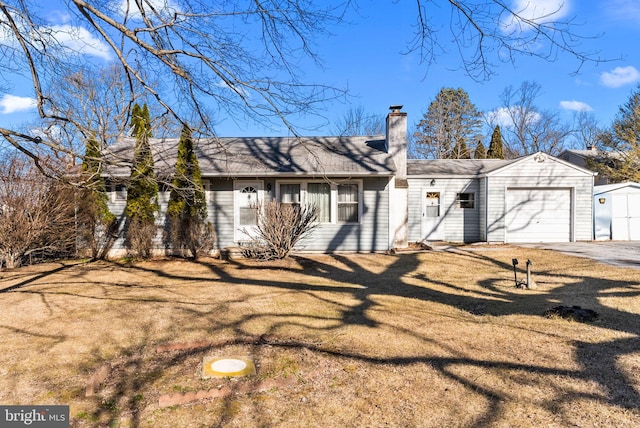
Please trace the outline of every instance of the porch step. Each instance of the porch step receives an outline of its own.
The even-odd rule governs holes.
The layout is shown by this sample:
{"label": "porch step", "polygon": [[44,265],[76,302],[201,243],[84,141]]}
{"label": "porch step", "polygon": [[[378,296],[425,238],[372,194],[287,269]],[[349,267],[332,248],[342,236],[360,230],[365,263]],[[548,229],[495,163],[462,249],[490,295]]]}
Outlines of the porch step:
{"label": "porch step", "polygon": [[243,249],[239,246],[229,246],[220,250],[220,258],[223,260],[228,260],[230,259],[243,257],[242,250]]}

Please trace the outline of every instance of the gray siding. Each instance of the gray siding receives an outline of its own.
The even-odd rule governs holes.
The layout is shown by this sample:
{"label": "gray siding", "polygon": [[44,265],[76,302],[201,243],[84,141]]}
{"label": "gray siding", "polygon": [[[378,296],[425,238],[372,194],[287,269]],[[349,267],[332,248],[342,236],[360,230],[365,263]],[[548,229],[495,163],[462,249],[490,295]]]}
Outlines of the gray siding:
{"label": "gray siding", "polygon": [[[108,206],[111,212],[118,218],[120,223],[119,236],[112,246],[111,251],[118,255],[125,255],[126,251],[124,243],[124,230],[126,226],[126,219],[124,213],[126,206],[126,200],[116,198],[114,192],[107,192],[109,200]],[[167,241],[165,236],[165,232],[168,228],[165,215],[170,192],[159,192],[158,197],[158,201],[160,209],[155,222],[157,228],[157,232],[154,238],[154,248],[159,250],[167,248]]]}
{"label": "gray siding", "polygon": [[[479,180],[474,178],[438,178],[432,187],[430,178],[409,178],[409,240],[416,242],[422,241],[422,223],[424,196],[425,191],[436,191],[441,193],[441,217],[444,223],[444,240],[454,242],[476,242],[481,240],[480,225],[482,210],[482,203]],[[460,208],[456,202],[457,193],[473,193],[475,197],[475,208]]]}
{"label": "gray siding", "polygon": [[233,180],[229,179],[212,179],[208,179],[210,184],[209,191],[207,195],[208,209],[208,219],[213,225],[216,235],[218,249],[234,245],[234,201]]}
{"label": "gray siding", "polygon": [[[355,251],[359,252],[386,251],[388,247],[388,226],[389,222],[388,213],[389,196],[388,189],[389,178],[385,177],[365,178],[362,185],[363,196],[362,220],[360,224],[321,224],[305,239],[300,242],[297,249],[303,251],[331,252],[336,251]],[[218,238],[219,248],[235,246],[234,237],[233,180],[214,180],[212,184],[213,193],[209,207]],[[265,188],[271,187],[272,191],[265,191],[265,201],[270,201],[274,197],[275,180],[271,179],[264,181]]]}
{"label": "gray siding", "polygon": [[[233,242],[233,182],[228,179],[223,179],[213,180],[209,179],[209,189],[206,193],[207,203],[207,220],[213,224],[216,232],[218,244],[228,241],[229,233],[231,237],[230,242]],[[154,239],[154,247],[158,250],[166,250],[170,248],[165,237],[165,233],[168,229],[168,225],[166,222],[166,211],[170,192],[159,192],[158,199],[160,210],[156,219],[156,224],[158,231]],[[122,199],[116,199],[114,192],[108,192],[110,210],[120,219],[120,236],[113,245],[112,250],[115,254],[121,255],[125,252],[125,248],[123,234],[125,223],[124,211],[126,206],[126,200]],[[229,221],[231,221],[231,227],[228,227]]]}
{"label": "gray siding", "polygon": [[363,212],[360,224],[320,224],[307,239],[299,244],[299,250],[308,251],[332,252],[337,251],[376,252],[388,250],[389,228],[389,193],[388,189],[389,179],[385,177],[363,179]]}
{"label": "gray siding", "polygon": [[124,227],[125,219],[124,212],[126,205],[126,200],[116,199],[115,192],[107,192],[108,196],[108,206],[110,211],[118,218],[120,227],[120,235],[118,239],[116,239],[110,251],[114,251],[119,253],[124,251],[124,242],[122,236],[122,232]]}
{"label": "gray siding", "polygon": [[[431,186],[432,177],[423,178],[409,177],[409,241],[420,241],[424,239],[422,225],[424,191],[440,191],[442,198],[441,206],[444,230],[442,239],[455,242],[471,242],[478,241],[505,242],[506,192],[508,188],[558,188],[571,189],[572,201],[572,240],[592,240],[592,203],[591,199],[593,178],[588,172],[574,167],[550,157],[542,157],[542,163],[533,156],[521,162],[517,162],[478,178],[456,178],[436,177],[434,185]],[[456,203],[456,194],[461,192],[473,192],[476,196],[476,206],[474,210],[459,208]]]}
{"label": "gray siding", "polygon": [[[342,251],[354,251],[361,252],[384,251],[388,250],[389,218],[389,206],[388,177],[363,178],[362,192],[363,202],[361,224],[320,224],[309,237],[300,243],[298,250],[323,252]],[[216,234],[218,248],[232,247],[238,244],[234,239],[234,183],[232,179],[204,178],[210,184],[207,192],[208,220],[213,224]],[[155,249],[166,250],[168,246],[162,237],[165,229],[165,214],[169,196],[169,192],[163,192],[159,195],[160,213],[156,222],[158,230],[155,240]],[[109,191],[111,212],[123,218],[126,200],[114,200],[115,195]],[[124,253],[124,239],[120,237],[115,243],[113,250],[118,254]],[[265,188],[275,189],[275,179],[266,179],[264,183]],[[264,191],[265,203],[273,198],[274,192]]]}

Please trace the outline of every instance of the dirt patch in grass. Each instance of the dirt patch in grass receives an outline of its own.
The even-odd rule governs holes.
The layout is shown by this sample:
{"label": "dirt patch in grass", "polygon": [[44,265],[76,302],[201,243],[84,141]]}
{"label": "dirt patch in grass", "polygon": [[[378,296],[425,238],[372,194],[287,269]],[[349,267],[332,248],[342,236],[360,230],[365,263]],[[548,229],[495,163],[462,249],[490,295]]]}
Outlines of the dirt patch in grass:
{"label": "dirt patch in grass", "polygon": [[[159,260],[135,263],[83,262],[48,264],[0,273],[0,323],[4,348],[0,356],[0,402],[8,404],[70,404],[73,426],[324,426],[637,426],[640,422],[640,280],[637,270],[612,267],[550,251],[502,246],[457,247],[449,252],[423,252],[395,255],[330,255],[297,256],[280,262]],[[245,378],[201,379],[203,356],[250,355],[256,363],[257,375]],[[596,322],[584,323],[543,316],[546,310],[561,305],[592,309],[600,314]],[[515,288],[511,259],[533,260],[536,291]],[[199,391],[225,391],[168,407],[162,405],[161,396],[196,396]],[[87,395],[89,381],[93,394]]]}

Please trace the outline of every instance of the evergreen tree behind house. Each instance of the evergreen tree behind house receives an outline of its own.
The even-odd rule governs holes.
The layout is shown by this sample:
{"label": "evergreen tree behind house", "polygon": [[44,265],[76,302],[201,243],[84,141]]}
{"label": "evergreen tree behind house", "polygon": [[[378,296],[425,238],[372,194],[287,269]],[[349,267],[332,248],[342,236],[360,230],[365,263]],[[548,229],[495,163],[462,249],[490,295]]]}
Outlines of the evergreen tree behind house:
{"label": "evergreen tree behind house", "polygon": [[611,183],[629,182],[640,182],[640,84],[624,105],[620,107],[610,129],[600,134],[598,146],[601,150],[596,159],[589,159],[588,166],[607,177]]}
{"label": "evergreen tree behind house", "polygon": [[471,141],[481,125],[481,114],[470,100],[467,92],[462,89],[442,88],[430,105],[427,112],[420,121],[414,134],[416,145],[421,157],[439,159],[469,159],[470,155],[467,145],[467,141]]}
{"label": "evergreen tree behind house", "polygon": [[492,159],[504,159],[503,139],[502,139],[500,127],[496,126],[492,134],[491,140],[487,154],[487,158]]}
{"label": "evergreen tree behind house", "polygon": [[461,138],[457,140],[455,145],[452,151],[451,156],[452,159],[470,159],[471,157],[470,153],[465,140]]}
{"label": "evergreen tree behind house", "polygon": [[473,158],[476,159],[483,159],[487,158],[487,153],[484,145],[481,138],[479,138],[475,149]]}

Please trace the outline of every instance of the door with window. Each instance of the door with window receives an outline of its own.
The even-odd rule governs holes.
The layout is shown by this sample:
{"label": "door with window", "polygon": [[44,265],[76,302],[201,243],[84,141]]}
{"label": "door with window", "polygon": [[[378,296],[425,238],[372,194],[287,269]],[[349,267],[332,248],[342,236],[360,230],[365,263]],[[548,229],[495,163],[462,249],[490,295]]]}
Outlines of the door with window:
{"label": "door with window", "polygon": [[234,241],[240,241],[245,240],[255,235],[258,218],[259,210],[263,203],[263,183],[259,181],[236,181],[234,185]]}
{"label": "door with window", "polygon": [[422,236],[424,240],[440,240],[444,239],[444,221],[442,205],[443,192],[429,189],[422,192],[422,204],[423,208],[422,217]]}

